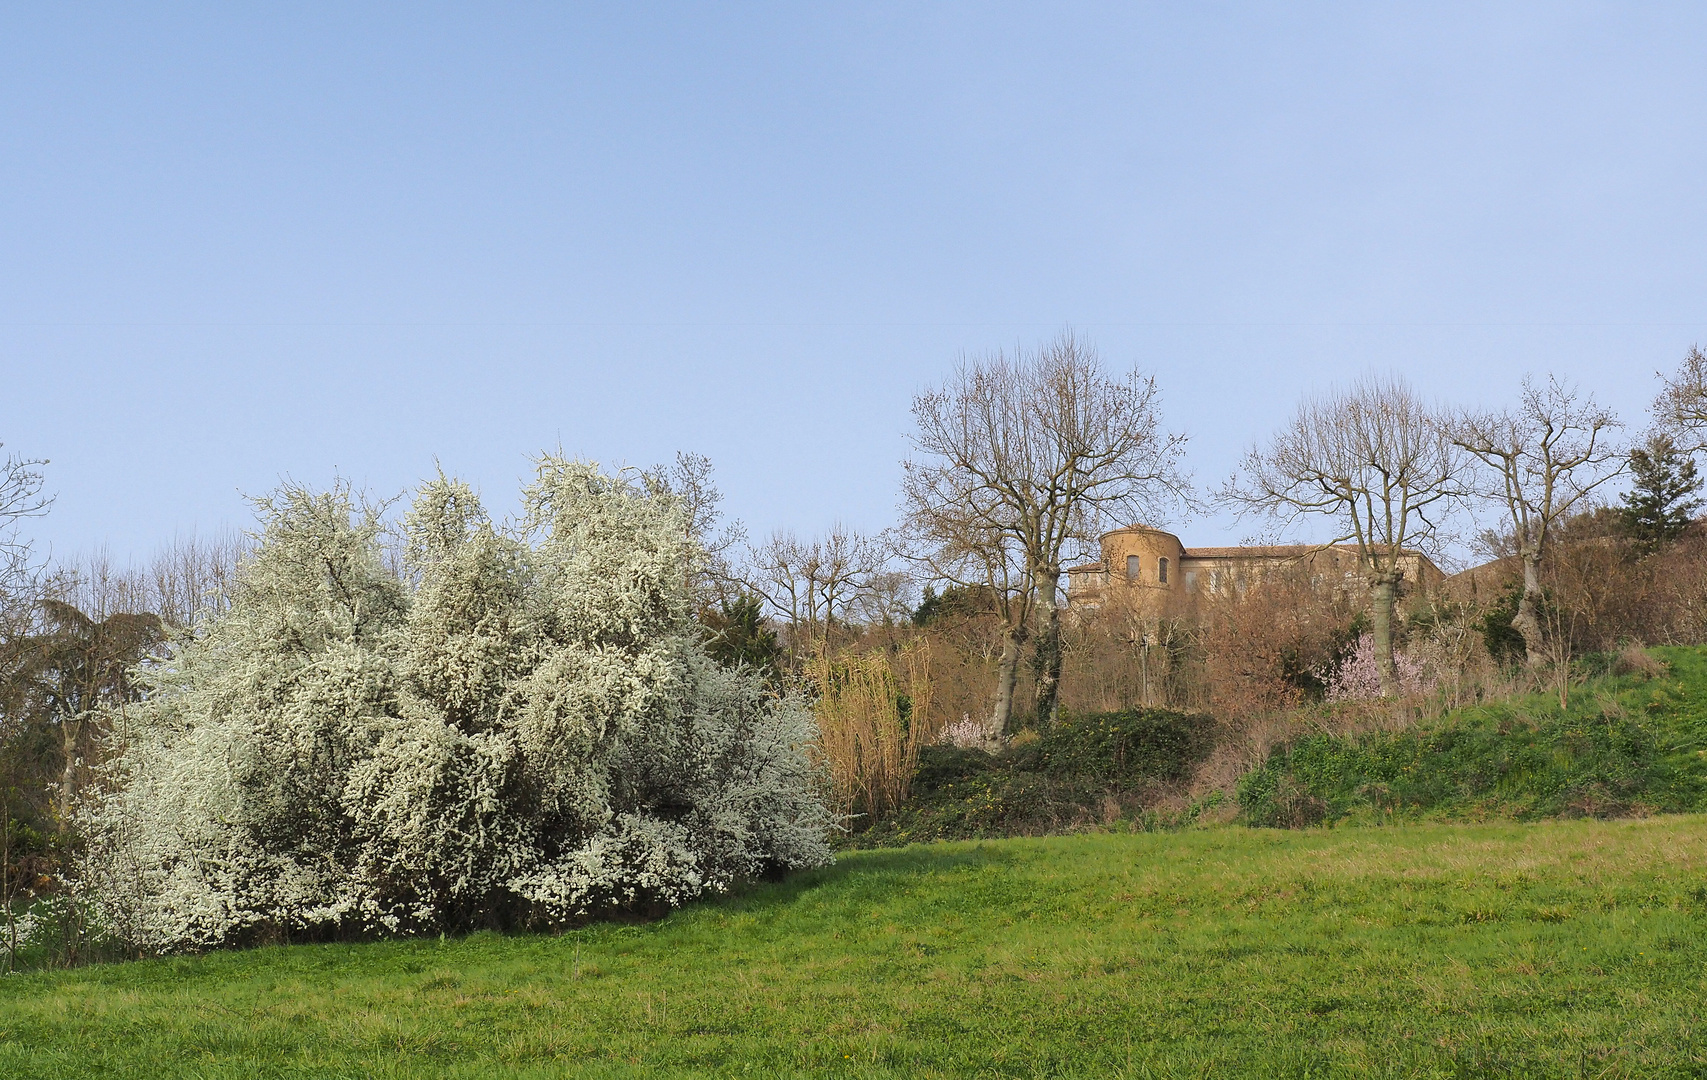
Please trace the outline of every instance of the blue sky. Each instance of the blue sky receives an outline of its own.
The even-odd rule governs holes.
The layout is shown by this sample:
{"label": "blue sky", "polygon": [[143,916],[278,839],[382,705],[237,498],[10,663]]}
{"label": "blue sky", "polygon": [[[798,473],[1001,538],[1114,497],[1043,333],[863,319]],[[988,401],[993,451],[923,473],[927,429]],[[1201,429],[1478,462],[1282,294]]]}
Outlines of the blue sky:
{"label": "blue sky", "polygon": [[[57,506],[33,531],[62,556],[104,545],[121,558],[143,556],[175,534],[248,522],[241,494],[267,491],[283,474],[318,485],[339,472],[379,492],[397,492],[443,463],[507,510],[531,452],[555,446],[611,464],[661,462],[683,447],[711,455],[732,511],[756,531],[890,524],[911,396],[946,373],[958,355],[1041,340],[1070,325],[1096,342],[1109,363],[1156,372],[1170,423],[1189,432],[1199,479],[1217,480],[1305,394],[1372,369],[1400,370],[1431,395],[1491,405],[1509,400],[1525,372],[1565,374],[1639,424],[1654,378],[1706,336],[1707,10],[1696,5],[1125,5],[152,5],[15,5],[0,16],[0,431],[8,450],[48,457]],[[1188,543],[1230,543],[1249,529],[1214,517],[1176,525]]]}

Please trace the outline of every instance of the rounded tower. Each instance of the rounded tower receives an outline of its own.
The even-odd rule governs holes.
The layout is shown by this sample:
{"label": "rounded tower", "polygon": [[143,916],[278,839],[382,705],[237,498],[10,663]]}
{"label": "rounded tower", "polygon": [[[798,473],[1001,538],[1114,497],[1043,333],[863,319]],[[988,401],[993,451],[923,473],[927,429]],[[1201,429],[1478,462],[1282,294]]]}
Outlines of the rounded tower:
{"label": "rounded tower", "polygon": [[1111,593],[1126,588],[1140,588],[1159,591],[1177,591],[1180,587],[1180,564],[1185,550],[1178,537],[1165,531],[1144,526],[1133,526],[1104,534],[1101,540],[1103,562]]}

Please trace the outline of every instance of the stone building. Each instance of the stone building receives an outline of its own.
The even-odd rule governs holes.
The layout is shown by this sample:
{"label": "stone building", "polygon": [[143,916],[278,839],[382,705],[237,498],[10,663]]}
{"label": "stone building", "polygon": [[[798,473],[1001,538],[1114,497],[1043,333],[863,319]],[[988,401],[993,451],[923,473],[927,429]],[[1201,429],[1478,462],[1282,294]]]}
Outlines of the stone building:
{"label": "stone building", "polygon": [[[1208,596],[1239,596],[1253,583],[1282,569],[1303,568],[1314,587],[1330,593],[1348,589],[1366,590],[1364,569],[1354,546],[1277,545],[1185,549],[1177,536],[1156,528],[1136,526],[1104,534],[1100,539],[1102,561],[1067,568],[1069,608],[1093,609],[1115,600],[1130,602],[1157,615],[1165,610],[1188,611],[1195,602]],[[1405,591],[1433,592],[1445,578],[1441,571],[1422,553],[1408,550],[1400,559]]]}

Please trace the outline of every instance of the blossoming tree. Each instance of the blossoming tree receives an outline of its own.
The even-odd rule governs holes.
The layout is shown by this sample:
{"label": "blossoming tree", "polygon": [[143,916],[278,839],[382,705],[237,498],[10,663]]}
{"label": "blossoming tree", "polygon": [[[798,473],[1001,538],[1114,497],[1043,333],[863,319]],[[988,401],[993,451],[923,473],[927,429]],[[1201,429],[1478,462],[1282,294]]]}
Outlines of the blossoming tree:
{"label": "blossoming tree", "polygon": [[587,464],[542,457],[517,528],[495,527],[468,486],[442,476],[422,487],[403,523],[408,546],[403,575],[385,569],[380,516],[341,486],[322,493],[291,485],[257,502],[263,529],[225,609],[149,678],[147,697],[113,720],[117,743],[107,791],[88,805],[86,877],[108,926],[139,948],[161,951],[256,941],[573,922],[608,910],[665,908],[763,872],[826,863],[829,817],[804,748],[814,729],[803,702],[767,693],[759,676],[712,663],[691,623],[689,587],[702,554],[679,499]]}

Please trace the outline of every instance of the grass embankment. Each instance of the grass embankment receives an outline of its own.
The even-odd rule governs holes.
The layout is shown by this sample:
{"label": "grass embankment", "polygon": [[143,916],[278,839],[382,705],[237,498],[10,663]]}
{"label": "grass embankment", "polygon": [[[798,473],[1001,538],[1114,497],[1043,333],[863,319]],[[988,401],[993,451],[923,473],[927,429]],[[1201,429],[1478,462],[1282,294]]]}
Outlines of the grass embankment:
{"label": "grass embankment", "polygon": [[679,912],[655,925],[598,926],[570,935],[281,947],[0,979],[0,1077],[84,1077],[1029,1076],[1233,1077],[1696,1076],[1706,1070],[1707,818],[1673,817],[1634,821],[1282,831],[1233,828],[952,844],[847,854],[836,867]]}
{"label": "grass embankment", "polygon": [[1304,738],[1273,754],[1265,765],[1241,780],[1238,795],[1242,816],[1251,823],[1293,826],[1342,821],[1537,819],[1707,810],[1707,648],[1663,648],[1650,651],[1664,669],[1602,675],[1575,689],[1563,709],[1553,695],[1540,694],[1468,708],[1405,732],[1339,736],[1323,733]]}

